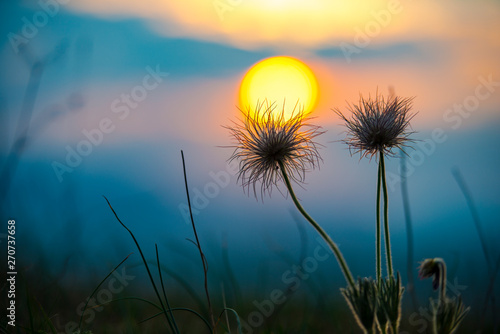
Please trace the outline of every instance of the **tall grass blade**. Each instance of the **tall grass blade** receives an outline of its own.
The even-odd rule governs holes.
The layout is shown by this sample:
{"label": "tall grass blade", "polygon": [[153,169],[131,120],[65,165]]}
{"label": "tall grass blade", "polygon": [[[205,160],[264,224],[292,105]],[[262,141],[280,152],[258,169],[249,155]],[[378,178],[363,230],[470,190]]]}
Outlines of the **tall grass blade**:
{"label": "tall grass blade", "polygon": [[483,231],[478,213],[471,194],[463,177],[459,169],[454,167],[452,170],[452,174],[460,189],[465,198],[468,207],[472,216],[475,227],[479,237],[484,256],[486,260],[489,270],[491,270],[492,265],[488,248],[485,236]]}
{"label": "tall grass blade", "polygon": [[[198,305],[204,312],[208,313],[208,310],[200,297],[194,289],[179,275],[174,272],[163,265],[160,264],[161,270],[172,278],[184,288],[184,289]],[[157,264],[153,261],[148,261],[151,265],[155,265]]]}
{"label": "tall grass blade", "polygon": [[175,329],[177,334],[178,332],[179,334],[179,330],[173,314],[171,310],[170,304],[168,299],[164,285],[162,274],[162,269],[161,271],[159,256],[157,244],[155,244],[156,257],[157,259],[158,269],[160,281],[163,294],[165,300]]}
{"label": "tall grass blade", "polygon": [[176,333],[175,332],[172,322],[167,313],[165,305],[164,305],[155,283],[148,265],[141,248],[139,244],[131,230],[120,220],[115,211],[108,200],[105,196],[103,196],[118,222],[128,231],[136,245],[138,249],[146,269],[152,285],[154,289],[156,295],[161,305],[170,328],[172,332]]}
{"label": "tall grass blade", "polygon": [[235,309],[225,307],[220,314],[218,318],[217,322],[219,322],[225,312],[229,311],[229,312],[233,313],[236,319],[238,327],[238,330],[240,334],[243,334],[241,323],[239,315]]}
{"label": "tall grass blade", "polygon": [[490,284],[487,291],[480,323],[484,323],[484,319],[486,315],[486,309],[488,304],[488,300],[491,299],[491,305],[494,316],[497,314],[496,309],[496,303],[494,289],[494,284],[498,270],[498,265],[492,263],[491,257],[479,216],[470,191],[460,170],[457,167],[452,169],[452,174],[466,200],[467,205],[471,214],[474,224],[479,237],[483,253],[486,261],[490,280]]}
{"label": "tall grass blade", "polygon": [[198,248],[203,267],[204,275],[204,287],[206,295],[210,316],[213,329],[215,327],[215,321],[208,288],[208,274],[207,276],[208,268],[208,264],[206,260],[200,244],[194,220],[189,193],[189,189],[188,185],[186,169],[184,155],[181,149],[181,153],[183,168],[185,186],[191,222],[196,241],[196,244]]}

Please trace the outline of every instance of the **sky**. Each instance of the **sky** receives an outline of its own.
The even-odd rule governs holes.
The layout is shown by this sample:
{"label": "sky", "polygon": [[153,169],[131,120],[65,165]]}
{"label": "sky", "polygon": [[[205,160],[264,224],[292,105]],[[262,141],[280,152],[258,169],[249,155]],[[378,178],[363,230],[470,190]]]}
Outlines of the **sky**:
{"label": "sky", "polygon": [[[183,1],[45,0],[32,1],[3,1],[0,41],[0,109],[2,170],[15,170],[3,182],[2,224],[14,216],[29,254],[46,254],[56,265],[75,252],[91,267],[99,267],[100,259],[116,264],[135,247],[127,234],[116,222],[102,196],[106,196],[120,216],[152,253],[155,241],[166,254],[176,254],[168,262],[180,268],[187,266],[185,258],[197,255],[185,239],[192,238],[192,229],[186,222],[186,202],[180,150],[184,151],[197,225],[209,259],[218,264],[222,245],[227,244],[233,262],[240,264],[239,275],[251,281],[258,263],[267,263],[278,272],[285,267],[276,255],[281,247],[292,254],[298,254],[299,233],[297,224],[306,228],[312,250],[316,241],[314,232],[297,216],[283,186],[261,201],[245,194],[227,160],[232,154],[230,134],[225,127],[241,116],[238,105],[239,84],[250,67],[264,58],[281,55],[299,58],[316,76],[320,96],[312,117],[327,132],[320,137],[322,165],[306,175],[306,183],[296,190],[304,206],[337,241],[358,275],[373,275],[375,193],[377,161],[353,156],[342,142],[346,130],[332,108],[346,110],[348,103],[356,103],[361,95],[387,94],[391,88],[399,97],[414,97],[412,127],[413,149],[408,150],[408,188],[415,235],[415,261],[436,256],[456,264],[458,276],[470,284],[477,282],[467,274],[471,261],[478,274],[487,271],[474,223],[452,170],[459,170],[472,194],[489,247],[498,256],[500,200],[499,154],[500,98],[500,1],[375,1],[189,0]],[[395,266],[405,268],[406,234],[400,187],[400,160],[397,154],[387,162]],[[146,87],[139,101],[126,102],[137,87]],[[337,280],[341,277],[332,259],[329,268]]]}

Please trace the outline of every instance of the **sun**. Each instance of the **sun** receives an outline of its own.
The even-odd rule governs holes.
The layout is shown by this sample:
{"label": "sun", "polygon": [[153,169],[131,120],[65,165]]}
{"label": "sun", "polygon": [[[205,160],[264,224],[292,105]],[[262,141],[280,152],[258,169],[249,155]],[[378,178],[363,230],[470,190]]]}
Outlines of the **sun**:
{"label": "sun", "polygon": [[302,110],[306,114],[312,112],[317,103],[318,95],[318,85],[315,76],[309,67],[298,59],[286,56],[278,56],[265,59],[252,66],[245,75],[241,83],[239,93],[239,103],[240,109],[246,111],[254,109],[258,103],[277,103],[276,113],[284,110],[285,119],[289,119],[294,111]]}

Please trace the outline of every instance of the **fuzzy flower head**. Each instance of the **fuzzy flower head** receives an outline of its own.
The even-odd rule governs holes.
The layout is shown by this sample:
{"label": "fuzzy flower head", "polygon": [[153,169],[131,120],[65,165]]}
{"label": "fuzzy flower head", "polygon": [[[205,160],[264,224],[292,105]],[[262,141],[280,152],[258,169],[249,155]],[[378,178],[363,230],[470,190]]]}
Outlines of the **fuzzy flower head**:
{"label": "fuzzy flower head", "polygon": [[279,169],[282,164],[288,177],[296,182],[304,182],[305,172],[316,167],[321,159],[317,149],[318,145],[312,140],[323,132],[318,127],[307,123],[310,119],[301,110],[293,112],[292,116],[285,117],[284,109],[280,112],[276,110],[276,104],[265,102],[257,104],[255,108],[242,111],[244,118],[238,123],[234,122],[234,126],[227,126],[236,142],[235,150],[229,161],[236,159],[239,160],[239,167],[238,180],[241,180],[243,186],[249,193],[252,188],[256,198],[259,183],[261,198],[267,191],[270,195],[274,184],[275,187],[279,181],[283,181],[282,171]]}
{"label": "fuzzy flower head", "polygon": [[352,113],[352,117],[349,119],[341,112],[337,109],[333,109],[343,120],[347,129],[347,137],[343,142],[347,143],[352,153],[359,153],[363,156],[372,156],[379,152],[389,155],[394,155],[392,148],[400,148],[405,147],[407,142],[411,141],[408,137],[413,132],[408,131],[410,121],[414,115],[410,113],[412,106],[413,98],[409,98],[391,97],[385,98],[377,93],[374,99],[369,96],[367,100],[361,96],[358,104],[348,105],[348,110]]}

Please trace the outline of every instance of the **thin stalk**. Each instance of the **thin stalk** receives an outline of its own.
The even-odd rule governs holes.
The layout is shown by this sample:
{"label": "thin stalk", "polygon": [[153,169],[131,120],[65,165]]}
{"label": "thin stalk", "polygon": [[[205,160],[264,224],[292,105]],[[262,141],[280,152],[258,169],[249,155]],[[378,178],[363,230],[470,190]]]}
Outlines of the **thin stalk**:
{"label": "thin stalk", "polygon": [[446,265],[443,259],[439,259],[437,260],[439,267],[440,265],[441,273],[440,278],[441,282],[440,287],[441,287],[440,294],[440,303],[444,303],[446,295],[446,284],[447,276],[446,269]]}
{"label": "thin stalk", "polygon": [[321,236],[327,243],[334,253],[344,275],[347,281],[353,290],[355,290],[355,283],[351,273],[343,256],[338,247],[335,243],[330,237],[316,221],[310,217],[308,213],[304,209],[298,200],[294,192],[284,166],[282,162],[278,161],[279,166],[286,185],[288,190],[295,205],[299,211]]}
{"label": "thin stalk", "polygon": [[0,173],[0,204],[5,201],[6,201],[10,186],[22,155],[28,140],[29,127],[32,117],[35,104],[39,89],[41,78],[45,68],[43,61],[36,61],[31,68],[28,84],[26,89],[20,114],[17,123],[16,131],[14,134],[14,142],[10,150]]}
{"label": "thin stalk", "polygon": [[411,297],[414,310],[418,309],[418,301],[417,297],[415,293],[414,276],[413,270],[414,266],[414,252],[413,231],[411,215],[407,181],[406,168],[406,154],[401,150],[401,156],[400,160],[401,166],[401,192],[402,196],[405,219],[406,226],[407,244],[407,280],[408,278],[407,290]]}
{"label": "thin stalk", "polygon": [[465,198],[465,200],[472,216],[473,221],[480,241],[483,253],[488,267],[488,271],[491,272],[492,267],[493,267],[488,248],[486,241],[486,239],[476,207],[474,203],[473,198],[469,189],[459,169],[457,168],[452,170],[452,174],[460,189]]}
{"label": "thin stalk", "polygon": [[234,315],[236,319],[238,327],[238,329],[237,333],[243,333],[242,329],[241,324],[240,318],[238,314],[234,309],[226,307],[224,307],[219,316],[217,322],[220,320],[223,314],[223,313],[232,312]]}
{"label": "thin stalk", "polygon": [[[488,274],[491,282],[494,282],[497,274],[498,266],[498,261],[496,266],[489,250],[477,209],[473,200],[472,194],[469,189],[462,174],[458,168],[453,168],[452,174],[456,181],[465,198],[465,200],[469,209],[477,232],[479,237],[484,256],[487,264]],[[486,310],[488,306],[488,302],[491,298],[491,306],[493,314],[497,314],[496,309],[496,305],[495,294],[493,290],[494,284],[491,284],[487,291],[482,313],[480,323],[484,323],[484,319],[487,313]]]}
{"label": "thin stalk", "polygon": [[384,223],[385,243],[387,263],[387,269],[389,277],[393,277],[393,272],[391,251],[390,240],[389,226],[388,217],[388,194],[386,181],[384,155],[382,151],[380,151],[380,162],[382,185],[384,197]]}
{"label": "thin stalk", "polygon": [[159,301],[171,331],[175,333],[175,330],[172,323],[170,318],[167,312],[167,310],[163,302],[159,293],[152,275],[146,260],[141,248],[135,236],[132,232],[119,218],[117,214],[106,197],[103,196],[118,222],[128,231],[132,238],[138,249],[149,277],[155,293]]}
{"label": "thin stalk", "polygon": [[381,191],[381,168],[379,163],[378,171],[377,188],[376,218],[376,269],[377,285],[380,287],[382,275],[381,254],[381,230],[380,213]]}
{"label": "thin stalk", "polygon": [[132,253],[126,257],[103,279],[92,292],[86,301],[83,308],[83,312],[81,314],[80,319],[78,325],[78,329],[81,330],[81,327],[84,314],[87,308],[88,304],[92,297],[97,291],[100,287],[116,270],[129,258]]}
{"label": "thin stalk", "polygon": [[184,179],[186,192],[188,203],[190,218],[196,241],[196,245],[199,251],[202,263],[204,275],[204,287],[206,295],[211,322],[212,326],[212,329],[215,333],[215,321],[209,292],[208,285],[208,274],[207,276],[208,269],[208,265],[200,244],[195,224],[190,200],[188,183],[184,155],[181,149],[181,154],[183,166]]}
{"label": "thin stalk", "polygon": [[[173,271],[168,269],[168,268],[163,265],[161,265],[161,270],[167,274],[181,285],[186,291],[196,302],[201,310],[205,311],[205,313],[208,313],[208,310],[207,310],[205,305],[201,299],[190,285],[181,277]],[[151,265],[156,265],[156,262],[152,261],[148,261]]]}
{"label": "thin stalk", "polygon": [[159,257],[158,249],[157,244],[155,244],[155,248],[158,268],[159,276],[162,290],[165,301],[171,317],[173,324],[176,333],[180,333],[174,316],[167,296],[164,284],[162,274]]}

